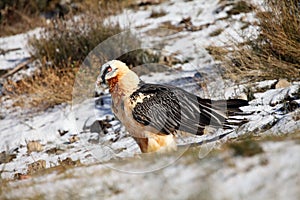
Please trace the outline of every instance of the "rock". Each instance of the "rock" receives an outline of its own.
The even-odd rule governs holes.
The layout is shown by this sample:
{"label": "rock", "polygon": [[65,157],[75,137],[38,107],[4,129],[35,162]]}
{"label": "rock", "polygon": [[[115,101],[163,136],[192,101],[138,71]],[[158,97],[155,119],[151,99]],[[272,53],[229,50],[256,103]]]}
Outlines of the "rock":
{"label": "rock", "polygon": [[299,108],[300,108],[300,104],[296,101],[290,101],[286,102],[286,106],[285,104],[286,109],[290,112],[294,111]]}
{"label": "rock", "polygon": [[90,132],[101,133],[102,131],[102,127],[101,129],[100,124],[98,120],[94,122],[90,127]]}
{"label": "rock", "polygon": [[108,133],[107,129],[112,127],[112,124],[109,122],[112,120],[108,119],[103,119],[105,120],[97,120],[92,124],[90,128],[90,132],[103,133],[105,134]]}
{"label": "rock", "polygon": [[28,142],[27,143],[27,151],[30,155],[31,152],[41,152],[43,150],[43,146],[39,143],[41,142],[35,141],[30,141]]}
{"label": "rock", "polygon": [[289,82],[285,79],[279,79],[275,86],[275,89],[285,88],[291,86],[291,83]]}

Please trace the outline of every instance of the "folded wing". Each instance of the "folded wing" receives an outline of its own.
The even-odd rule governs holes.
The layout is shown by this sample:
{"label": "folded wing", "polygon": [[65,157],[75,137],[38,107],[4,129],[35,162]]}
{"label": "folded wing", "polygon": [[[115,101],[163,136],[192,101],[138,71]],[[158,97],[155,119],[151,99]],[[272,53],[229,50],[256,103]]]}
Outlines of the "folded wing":
{"label": "folded wing", "polygon": [[[148,84],[144,84],[130,96],[132,103],[135,105],[132,111],[133,118],[138,122],[146,126],[151,126],[155,128],[160,132],[164,134],[170,134],[177,130],[184,131],[193,134],[202,135],[205,126],[209,126],[217,128],[223,127],[224,128],[230,128],[227,122],[227,115],[239,111],[238,107],[248,105],[247,101],[241,100],[232,100],[212,101],[208,99],[203,99],[186,91],[176,87],[167,85]],[[228,110],[225,108],[228,103]]]}

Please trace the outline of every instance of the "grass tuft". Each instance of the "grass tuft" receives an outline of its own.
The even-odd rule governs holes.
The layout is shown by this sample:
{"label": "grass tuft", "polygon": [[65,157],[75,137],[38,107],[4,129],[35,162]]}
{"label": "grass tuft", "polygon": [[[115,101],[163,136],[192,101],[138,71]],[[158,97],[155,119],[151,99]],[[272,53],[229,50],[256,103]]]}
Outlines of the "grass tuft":
{"label": "grass tuft", "polygon": [[300,7],[298,1],[294,0],[267,0],[265,9],[256,9],[256,14],[259,21],[259,34],[257,37],[249,36],[245,36],[243,44],[234,41],[228,46],[223,48],[210,46],[206,49],[218,60],[222,62],[226,71],[227,71],[226,76],[236,80],[245,80],[246,77],[249,80],[253,80],[285,78],[289,80],[294,79],[299,80],[300,68],[300,13]]}
{"label": "grass tuft", "polygon": [[227,14],[231,16],[232,15],[237,15],[241,13],[246,13],[250,12],[255,8],[250,4],[249,4],[245,1],[240,1],[236,3],[235,3],[231,9],[227,11]]}
{"label": "grass tuft", "polygon": [[47,109],[55,105],[66,102],[70,102],[72,98],[72,87],[74,83],[75,78],[76,68],[57,69],[51,68],[42,68],[33,74],[35,75],[28,77],[16,82],[9,80],[5,82],[4,87],[7,94],[14,99],[14,106],[29,108],[35,108],[43,110]]}
{"label": "grass tuft", "polygon": [[219,35],[225,30],[221,28],[219,28],[213,31],[209,34],[210,37],[214,37]]}
{"label": "grass tuft", "polygon": [[229,147],[234,150],[234,155],[238,156],[249,157],[253,156],[257,154],[263,153],[263,150],[259,143],[254,140],[248,140],[250,139],[242,141],[231,143],[228,144]]}
{"label": "grass tuft", "polygon": [[86,15],[82,18],[76,20],[75,22],[74,18],[67,21],[63,20],[56,20],[52,22],[49,26],[44,29],[39,38],[34,37],[29,40],[29,45],[32,49],[31,53],[34,58],[45,61],[46,66],[49,66],[57,68],[66,68],[75,66],[74,63],[83,61],[86,56],[100,43],[111,36],[112,36],[121,32],[121,29],[118,24],[114,24],[104,25],[103,19],[101,16],[91,15]]}
{"label": "grass tuft", "polygon": [[150,15],[149,17],[152,18],[156,18],[165,16],[167,14],[166,11],[162,10],[158,10],[157,12],[157,10],[153,10]]}

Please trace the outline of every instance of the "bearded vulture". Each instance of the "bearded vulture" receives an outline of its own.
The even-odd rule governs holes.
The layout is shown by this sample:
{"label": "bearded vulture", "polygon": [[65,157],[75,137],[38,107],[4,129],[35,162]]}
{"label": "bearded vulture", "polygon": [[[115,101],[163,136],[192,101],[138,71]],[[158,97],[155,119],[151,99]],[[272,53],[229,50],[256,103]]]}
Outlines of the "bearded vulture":
{"label": "bearded vulture", "polygon": [[137,74],[128,68],[125,63],[117,60],[113,60],[106,63],[101,67],[99,75],[97,79],[97,85],[107,85],[112,98],[112,111],[125,127],[135,140],[143,153],[159,151],[165,151],[176,150],[177,146],[175,138],[181,135],[203,135],[207,126],[215,128],[222,128],[227,129],[232,127],[228,117],[240,111],[239,107],[248,105],[248,101],[239,99],[223,100],[216,100],[204,99],[175,86],[158,84],[150,84],[142,82]]}

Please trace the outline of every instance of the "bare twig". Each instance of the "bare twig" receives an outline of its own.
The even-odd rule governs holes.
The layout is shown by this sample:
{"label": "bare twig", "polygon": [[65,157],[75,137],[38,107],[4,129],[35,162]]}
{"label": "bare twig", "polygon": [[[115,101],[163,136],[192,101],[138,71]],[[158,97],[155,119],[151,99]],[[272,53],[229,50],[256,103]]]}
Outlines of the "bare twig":
{"label": "bare twig", "polygon": [[5,49],[7,50],[3,49],[0,49],[0,55],[4,55],[12,51],[17,51],[22,49],[20,48],[13,48],[11,49]]}
{"label": "bare twig", "polygon": [[17,65],[16,67],[9,71],[0,78],[3,78],[4,79],[14,74],[19,71],[23,68],[25,67],[34,60],[33,58],[29,58],[29,59]]}

